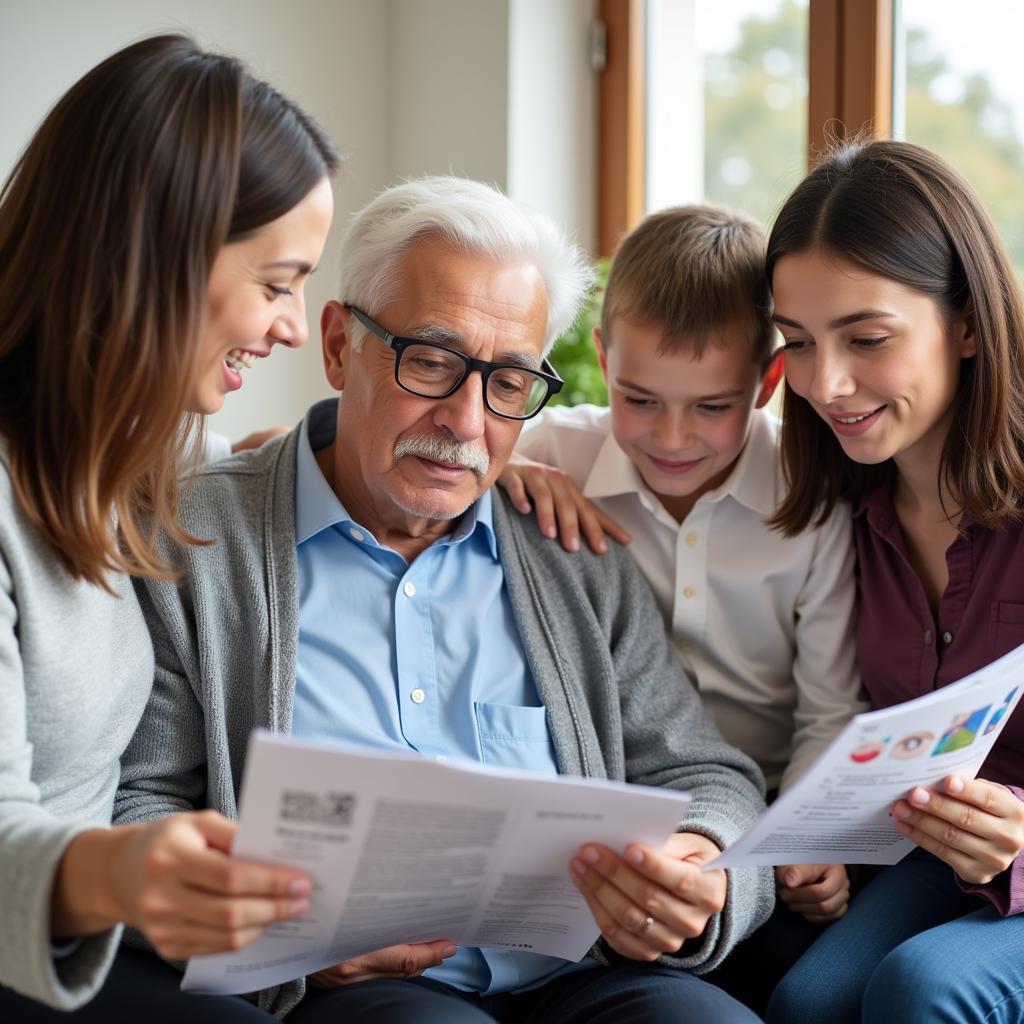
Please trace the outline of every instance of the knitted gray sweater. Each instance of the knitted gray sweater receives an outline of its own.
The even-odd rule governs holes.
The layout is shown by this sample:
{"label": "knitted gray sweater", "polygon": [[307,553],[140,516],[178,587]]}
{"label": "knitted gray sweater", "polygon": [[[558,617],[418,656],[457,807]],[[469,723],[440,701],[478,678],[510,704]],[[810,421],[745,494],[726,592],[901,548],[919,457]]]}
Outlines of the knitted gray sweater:
{"label": "knitted gray sweater", "polygon": [[88,827],[109,825],[122,752],[136,728],[153,682],[153,657],[149,636],[129,580],[122,576],[109,576],[114,594],[68,577],[54,552],[22,514],[14,497],[0,440],[0,878],[3,888],[0,916],[0,984],[66,1011],[89,1000],[101,984],[117,945],[119,928],[82,941],[69,954],[54,960],[50,943],[50,898],[55,870],[71,837]]}
{"label": "knitted gray sweater", "polygon": [[[181,585],[150,583],[140,586],[140,599],[152,633],[157,662],[155,688],[141,727],[125,755],[114,817],[119,821],[142,821],[175,811],[209,805],[234,818],[248,735],[256,727],[289,732],[294,698],[298,610],[294,499],[295,457],[299,427],[287,436],[198,472],[185,492],[181,518],[191,533],[217,542],[181,553],[184,575]],[[648,587],[626,552],[615,547],[604,557],[566,553],[538,533],[533,517],[520,517],[496,491],[494,520],[507,586],[527,657],[543,703],[561,773],[688,790],[693,797],[681,829],[702,833],[723,847],[745,831],[763,809],[761,776],[751,760],[720,738],[674,655]],[[719,964],[731,947],[768,917],[775,897],[771,869],[730,870],[727,908],[712,919],[699,946],[685,957],[665,961],[702,973]],[[259,1005],[282,1016],[302,995],[301,981],[259,993]]]}

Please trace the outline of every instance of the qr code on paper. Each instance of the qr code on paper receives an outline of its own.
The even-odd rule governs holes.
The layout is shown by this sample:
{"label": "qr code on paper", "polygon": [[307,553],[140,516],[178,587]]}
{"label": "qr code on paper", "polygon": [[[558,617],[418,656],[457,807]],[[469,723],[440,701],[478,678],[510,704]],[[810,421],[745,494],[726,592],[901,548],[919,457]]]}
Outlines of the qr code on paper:
{"label": "qr code on paper", "polygon": [[350,825],[355,804],[355,795],[345,793],[315,793],[296,791],[285,791],[282,796],[281,816],[283,820],[336,827],[346,827]]}

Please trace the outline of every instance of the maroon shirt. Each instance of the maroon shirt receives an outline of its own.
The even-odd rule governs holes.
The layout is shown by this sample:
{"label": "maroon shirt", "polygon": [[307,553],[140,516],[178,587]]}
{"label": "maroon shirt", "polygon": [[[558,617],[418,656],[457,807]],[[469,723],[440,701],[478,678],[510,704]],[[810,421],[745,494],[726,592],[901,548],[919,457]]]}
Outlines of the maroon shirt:
{"label": "maroon shirt", "polygon": [[[946,553],[949,581],[940,602],[937,620],[932,613],[923,585],[911,565],[888,487],[863,500],[854,513],[854,533],[858,556],[857,647],[860,670],[873,707],[884,708],[923,695],[958,680],[1024,643],[1024,527],[1010,525],[996,531],[968,522]],[[984,764],[979,777],[1009,786],[1020,799],[1024,798],[1024,716],[1016,709]],[[985,895],[1004,915],[1024,912],[1024,855],[987,886],[962,885]]]}

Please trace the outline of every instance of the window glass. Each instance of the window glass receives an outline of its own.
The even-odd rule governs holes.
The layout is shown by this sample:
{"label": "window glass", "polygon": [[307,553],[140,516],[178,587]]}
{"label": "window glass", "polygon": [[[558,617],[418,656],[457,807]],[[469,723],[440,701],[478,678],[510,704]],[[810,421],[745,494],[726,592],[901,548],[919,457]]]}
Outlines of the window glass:
{"label": "window glass", "polygon": [[952,163],[978,191],[1002,234],[1020,275],[1024,278],[1024,203],[1021,198],[1024,175],[1024,90],[1021,78],[1020,40],[1024,37],[1024,5],[1000,0],[973,0],[967,10],[961,0],[902,0],[896,6],[896,65],[894,77],[894,134],[930,148]]}
{"label": "window glass", "polygon": [[648,0],[647,210],[707,199],[740,209],[766,222],[806,171],[807,105],[807,40],[808,10],[806,0]]}

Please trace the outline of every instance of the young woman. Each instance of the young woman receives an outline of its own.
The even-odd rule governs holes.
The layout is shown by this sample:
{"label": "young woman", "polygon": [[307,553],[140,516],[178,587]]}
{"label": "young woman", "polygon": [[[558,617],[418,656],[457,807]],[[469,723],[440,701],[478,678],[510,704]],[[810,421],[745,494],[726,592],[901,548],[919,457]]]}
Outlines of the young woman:
{"label": "young woman", "polygon": [[[907,143],[874,142],[842,149],[813,171],[787,200],[770,235],[767,266],[774,293],[775,319],[785,339],[786,386],[782,450],[791,489],[775,520],[790,535],[827,516],[839,501],[851,502],[858,557],[858,657],[872,705],[888,707],[954,681],[1024,643],[1024,308],[1015,271],[975,193],[957,173],[932,153]],[[786,976],[768,1008],[768,1022],[1018,1022],[1024,1009],[1024,732],[1024,719],[1009,723],[976,781],[950,776],[933,791],[918,787],[892,807],[896,826],[919,846],[904,862],[882,870]]]}
{"label": "young woman", "polygon": [[103,990],[98,1000],[72,1017],[89,1020],[242,1020],[267,1016],[245,1001],[177,996],[177,976],[162,988],[160,961],[123,954],[105,985],[123,922],[141,929],[160,952],[174,958],[237,947],[253,939],[267,923],[304,912],[310,883],[297,873],[228,859],[233,825],[212,812],[181,814],[154,824],[108,828],[121,753],[134,731],[151,689],[154,655],[128,576],[173,574],[153,551],[158,529],[189,543],[174,514],[182,448],[194,446],[182,414],[212,413],[241,382],[244,370],[280,345],[299,346],[307,336],[302,287],[320,256],[333,211],[329,176],[339,160],[329,139],[306,114],[231,58],[203,52],[184,36],[162,36],[125,48],[86,74],[49,112],[0,194],[0,876],[4,881],[0,934],[0,1020],[59,1020]]}

